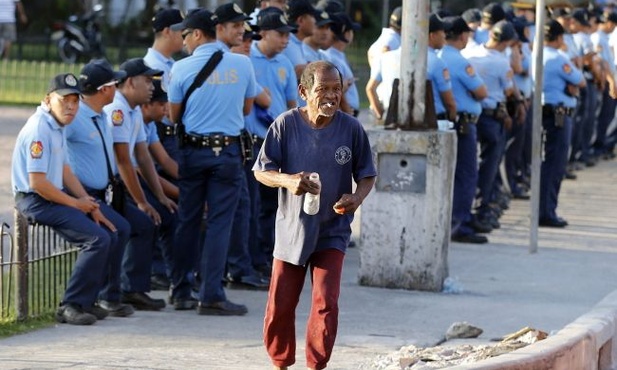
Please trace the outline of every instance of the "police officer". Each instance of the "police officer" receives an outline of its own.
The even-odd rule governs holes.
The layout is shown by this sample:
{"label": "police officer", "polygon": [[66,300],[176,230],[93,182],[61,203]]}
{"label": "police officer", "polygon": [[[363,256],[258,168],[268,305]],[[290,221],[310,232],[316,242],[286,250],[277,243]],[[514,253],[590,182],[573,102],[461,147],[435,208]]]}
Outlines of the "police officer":
{"label": "police officer", "polygon": [[544,158],[541,168],[540,202],[539,217],[539,225],[549,227],[563,227],[567,226],[567,221],[557,216],[556,211],[560,186],[566,170],[570,137],[572,130],[572,117],[576,104],[576,89],[585,87],[586,82],[581,72],[559,50],[563,45],[564,28],[556,20],[550,20],[545,29],[545,42],[543,63],[544,67],[544,78],[542,96],[543,109],[544,149]]}
{"label": "police officer", "polygon": [[[481,102],[482,110],[477,124],[478,140],[481,146],[478,182],[480,204],[477,210],[478,221],[484,224],[488,223],[494,228],[499,228],[499,224],[496,215],[491,206],[499,164],[503,156],[505,145],[505,128],[511,121],[505,106],[506,98],[511,95],[516,93],[512,79],[513,73],[510,66],[510,62],[504,52],[517,37],[515,29],[511,23],[505,20],[499,22],[493,26],[489,39],[486,43],[475,47],[466,47],[461,54],[467,59],[485,83],[488,91],[488,96]],[[516,104],[524,103],[521,98]]]}
{"label": "police officer", "polygon": [[88,195],[66,161],[66,148],[64,128],[73,121],[79,106],[79,91],[76,77],[71,74],[59,74],[52,79],[42,104],[28,120],[18,135],[12,159],[12,186],[17,208],[29,221],[49,226],[66,240],[78,246],[80,250],[61,302],[55,316],[58,322],[79,325],[90,325],[106,317],[108,312],[94,304],[107,272],[106,261],[117,240],[116,227],[101,213],[99,201]]}
{"label": "police officer", "polygon": [[444,61],[438,58],[437,51],[444,46],[446,41],[445,36],[444,25],[440,17],[435,14],[431,14],[429,18],[429,32],[427,66],[427,79],[431,81],[432,85],[435,109],[437,115],[437,119],[442,120],[456,121],[456,104],[452,92],[452,86],[450,80],[450,73]]}
{"label": "police officer", "polygon": [[170,86],[168,93],[171,104],[171,117],[174,122],[183,124],[179,165],[179,223],[176,234],[176,249],[173,256],[173,283],[171,294],[175,302],[189,301],[191,287],[186,275],[191,271],[199,243],[199,228],[204,202],[208,203],[208,215],[205,236],[201,256],[201,280],[198,313],[208,315],[244,315],[247,311],[246,306],[228,301],[221,283],[224,274],[232,222],[237,203],[241,180],[242,164],[240,138],[241,131],[244,127],[244,117],[251,109],[256,92],[256,82],[251,62],[247,56],[226,52],[203,86],[195,90],[188,100],[184,114],[180,116],[181,103],[189,87],[194,81],[197,74],[220,47],[216,42],[215,28],[218,21],[216,15],[206,10],[199,10],[187,16],[181,25],[185,46],[192,55],[174,64]]}
{"label": "police officer", "polygon": [[[482,110],[480,103],[487,95],[487,90],[485,85],[470,63],[460,53],[467,43],[471,30],[462,17],[449,17],[444,20],[446,32],[447,43],[438,54],[439,58],[446,63],[451,76],[452,92],[456,101],[457,113],[458,120],[454,123],[457,134],[457,158],[452,208],[452,224],[451,239],[458,242],[473,243],[485,243],[489,240],[484,236],[476,234],[474,218],[471,212],[477,184],[478,173],[477,164],[477,133],[475,125]],[[491,231],[487,228],[480,231]]]}
{"label": "police officer", "polygon": [[[152,25],[154,33],[154,41],[144,57],[144,61],[150,66],[155,69],[163,71],[163,75],[161,77],[163,90],[166,91],[169,83],[171,68],[174,62],[173,55],[181,51],[183,46],[181,31],[173,31],[170,26],[182,22],[182,16],[179,10],[175,9],[162,9],[153,16]],[[168,117],[164,117],[161,121],[155,123],[158,130],[158,135],[160,142],[170,156],[177,161],[177,142],[174,133],[173,124],[169,121]]]}
{"label": "police officer", "polygon": [[506,17],[505,11],[499,3],[493,2],[486,5],[482,10],[482,16],[480,25],[475,31],[473,37],[470,41],[471,45],[479,45],[483,44],[489,40],[489,34],[491,29],[494,25],[500,21],[505,19]]}
{"label": "police officer", "polygon": [[[226,277],[227,287],[234,289],[267,290],[268,286],[268,281],[261,278],[258,273],[254,270],[250,250],[251,241],[257,242],[258,234],[249,235],[251,219],[250,215],[252,198],[249,193],[249,180],[245,171],[241,171],[241,184],[239,195],[238,205],[235,212],[227,258],[227,272]],[[250,19],[234,2],[219,6],[215,11],[219,21],[216,27],[217,42],[223,50],[230,51],[232,47],[238,46],[242,44],[245,32],[245,21]],[[262,16],[268,16],[268,13]]]}
{"label": "police officer", "polygon": [[98,60],[85,64],[80,73],[79,80],[81,91],[80,107],[73,123],[65,128],[67,144],[67,156],[71,168],[88,193],[99,202],[101,211],[115,226],[117,230],[117,236],[114,247],[110,250],[107,269],[107,276],[103,288],[99,294],[99,306],[107,310],[111,316],[124,317],[131,315],[134,311],[132,306],[120,302],[121,285],[120,287],[121,266],[126,244],[129,240],[131,229],[128,221],[120,214],[106,204],[106,196],[110,196],[107,189],[110,184],[110,178],[117,175],[111,130],[106,123],[106,117],[103,107],[112,102],[116,89],[116,83],[126,75],[122,71],[115,72],[109,63],[103,60]]}
{"label": "police officer", "polygon": [[[151,221],[132,225],[133,234],[126,250],[123,264],[122,301],[130,304],[140,310],[159,310],[165,306],[164,300],[151,298],[147,293],[151,290],[152,255],[155,247],[154,241],[156,238],[154,226],[160,226],[161,235],[167,238],[168,249],[172,242],[169,228],[172,223],[176,206],[174,202],[165,196],[148,150],[140,104],[149,102],[153,89],[152,80],[154,76],[162,76],[162,71],[153,69],[146,65],[142,58],[127,59],[119,68],[126,72],[126,76],[119,84],[113,102],[104,107],[112,133],[114,143],[113,147],[120,176],[130,195],[128,202],[132,211],[136,207],[150,217]],[[128,214],[127,219],[133,219]]]}
{"label": "police officer", "polygon": [[318,12],[308,0],[290,0],[288,3],[286,13],[289,23],[297,29],[297,33],[291,33],[289,36],[289,42],[283,53],[294,65],[296,76],[300,76],[306,66],[307,62],[302,49],[302,43],[305,38],[313,35],[316,25],[316,19],[318,16]]}
{"label": "police officer", "polygon": [[306,37],[303,41],[302,48],[303,54],[308,63],[320,60],[327,60],[327,56],[323,53],[333,44],[333,34],[330,25],[334,23],[326,11],[320,11],[316,18],[316,26],[313,35]]}
{"label": "police officer", "polygon": [[394,81],[400,77],[401,47],[394,50],[385,52],[375,61],[371,70],[370,77],[365,89],[369,103],[370,110],[377,120],[378,123],[382,123],[388,110]]}

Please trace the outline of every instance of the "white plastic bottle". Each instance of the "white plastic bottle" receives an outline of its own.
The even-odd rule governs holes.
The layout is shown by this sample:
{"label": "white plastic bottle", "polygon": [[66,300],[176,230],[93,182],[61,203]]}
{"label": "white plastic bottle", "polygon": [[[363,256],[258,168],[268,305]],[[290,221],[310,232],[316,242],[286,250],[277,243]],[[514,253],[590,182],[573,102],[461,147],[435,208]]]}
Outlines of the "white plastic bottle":
{"label": "white plastic bottle", "polygon": [[[309,215],[315,215],[319,212],[320,204],[320,194],[315,195],[307,192],[304,199],[303,208],[304,212]],[[319,192],[321,189],[321,185],[319,175],[318,173],[311,173],[309,177],[310,181],[317,184],[319,187]]]}

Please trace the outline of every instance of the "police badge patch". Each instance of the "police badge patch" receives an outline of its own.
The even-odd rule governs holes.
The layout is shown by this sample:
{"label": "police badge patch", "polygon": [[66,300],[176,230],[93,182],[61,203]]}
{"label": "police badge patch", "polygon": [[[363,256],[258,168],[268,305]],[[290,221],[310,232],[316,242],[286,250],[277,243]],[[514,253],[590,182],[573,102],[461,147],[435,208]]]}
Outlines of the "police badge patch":
{"label": "police badge patch", "polygon": [[30,150],[31,158],[35,159],[39,159],[42,157],[43,153],[43,145],[41,141],[33,141],[30,145]]}
{"label": "police badge patch", "polygon": [[116,110],[114,110],[111,115],[111,119],[114,126],[119,126],[123,124],[124,120],[124,115],[122,110],[118,109]]}

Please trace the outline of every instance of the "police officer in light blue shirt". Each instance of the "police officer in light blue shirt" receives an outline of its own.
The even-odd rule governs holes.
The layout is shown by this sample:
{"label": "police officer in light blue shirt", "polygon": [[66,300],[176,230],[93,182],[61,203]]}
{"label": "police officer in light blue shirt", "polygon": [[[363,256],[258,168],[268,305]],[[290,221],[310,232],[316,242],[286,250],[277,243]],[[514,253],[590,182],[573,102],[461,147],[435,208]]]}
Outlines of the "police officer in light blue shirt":
{"label": "police officer in light blue shirt", "polygon": [[472,206],[475,195],[478,175],[477,162],[477,134],[475,125],[482,110],[480,103],[487,95],[486,87],[483,82],[470,63],[460,53],[467,43],[471,30],[462,17],[449,17],[444,19],[447,44],[440,50],[438,57],[446,63],[451,76],[452,90],[456,103],[457,111],[457,120],[454,125],[457,132],[457,158],[452,208],[452,222],[451,239],[458,242],[473,243],[487,243],[487,238],[476,233],[478,231],[489,231],[485,229],[476,231],[477,225],[472,214]]}
{"label": "police officer in light blue shirt", "polygon": [[350,17],[344,13],[334,13],[332,17],[335,22],[332,26],[334,37],[334,44],[328,49],[325,52],[331,62],[336,65],[343,77],[345,91],[343,100],[341,103],[341,110],[356,117],[359,115],[360,101],[358,90],[356,84],[356,79],[345,54],[346,47],[353,42],[354,36],[354,32],[360,30],[360,25],[352,21]]}
{"label": "police officer in light blue shirt", "polygon": [[302,46],[303,54],[308,63],[320,60],[328,60],[328,56],[323,52],[328,49],[333,43],[333,34],[330,26],[333,22],[328,13],[323,11],[318,14],[316,21],[316,26],[312,35],[305,38]]}
{"label": "police officer in light blue shirt", "polygon": [[[482,111],[477,124],[478,139],[481,147],[481,161],[479,167],[478,182],[480,205],[477,210],[478,221],[484,224],[491,224],[494,229],[500,226],[490,204],[494,201],[493,192],[500,161],[502,160],[505,146],[505,130],[504,126],[511,122],[505,107],[506,97],[516,93],[512,79],[513,73],[510,67],[510,62],[503,52],[518,38],[514,27],[510,22],[503,20],[494,25],[487,43],[474,47],[468,47],[462,51],[462,55],[468,59],[470,63],[485,83],[489,95],[481,101]],[[516,103],[521,104],[522,100]]]}
{"label": "police officer in light blue shirt", "polygon": [[562,218],[557,216],[556,211],[560,185],[565,174],[572,126],[572,117],[576,104],[576,89],[585,87],[586,82],[582,74],[567,57],[558,51],[563,45],[564,28],[555,20],[550,20],[545,29],[545,44],[543,57],[544,73],[543,91],[542,91],[544,142],[544,153],[541,171],[539,226],[552,227],[565,227],[568,223]]}
{"label": "police officer in light blue shirt", "polygon": [[151,234],[154,225],[160,226],[161,234],[165,233],[173,220],[176,204],[164,194],[156,171],[148,150],[140,105],[149,102],[153,89],[152,79],[162,75],[162,71],[150,68],[142,58],[133,58],[122,63],[120,69],[126,72],[126,77],[119,84],[113,102],[104,107],[108,120],[107,124],[111,127],[114,144],[114,151],[120,176],[130,195],[126,201],[148,215],[151,219],[150,224],[132,225],[133,231],[130,241],[126,249],[123,265],[122,286],[122,302],[131,304],[138,310],[159,310],[165,306],[165,300],[152,298],[147,294],[151,289],[152,256],[155,248],[155,235]]}
{"label": "police officer in light blue shirt", "polygon": [[[175,9],[162,9],[153,16],[152,25],[154,33],[154,41],[144,57],[144,61],[153,68],[163,71],[162,80],[162,87],[165,92],[169,84],[171,69],[174,63],[173,55],[181,51],[183,47],[181,32],[171,30],[170,26],[182,22],[182,16],[179,10]],[[169,121],[167,116],[160,122],[155,123],[161,143],[169,155],[175,160],[177,160],[177,141],[174,134],[173,123]]]}
{"label": "police officer in light blue shirt", "polygon": [[485,43],[489,40],[490,36],[490,31],[493,26],[500,21],[505,19],[506,17],[505,11],[499,3],[493,2],[486,5],[482,10],[482,17],[480,26],[475,30],[473,37],[470,41],[471,45],[480,45]]}
{"label": "police officer in light blue shirt", "polygon": [[401,38],[400,34],[402,25],[402,7],[395,8],[391,14],[389,20],[389,28],[383,28],[381,33],[377,40],[371,44],[367,52],[369,65],[372,70],[383,53],[395,50],[400,48]]}
{"label": "police officer in light blue shirt", "polygon": [[49,226],[67,241],[74,244],[80,248],[80,252],[75,262],[61,302],[55,316],[58,322],[79,325],[90,325],[107,316],[107,312],[94,304],[102,286],[107,270],[106,262],[117,238],[115,226],[100,212],[100,204],[96,199],[88,195],[66,161],[66,141],[63,129],[72,122],[78,110],[79,92],[76,76],[69,74],[59,74],[51,80],[47,94],[37,111],[29,118],[17,137],[12,159],[12,186],[17,208],[28,221]]}
{"label": "police officer in light blue shirt", "polygon": [[446,41],[443,21],[435,14],[432,14],[429,18],[429,33],[427,63],[427,79],[432,82],[433,95],[436,114],[438,120],[448,120],[452,122],[456,121],[456,104],[452,92],[452,86],[450,80],[450,73],[445,63],[437,55],[437,51],[444,46]]}
{"label": "police officer in light blue shirt", "polygon": [[296,76],[300,76],[305,67],[308,62],[303,53],[303,40],[307,37],[313,35],[316,25],[316,20],[319,16],[319,13],[308,0],[289,0],[287,6],[286,14],[290,24],[297,29],[297,33],[291,33],[289,37],[289,42],[283,53],[294,65]]}
{"label": "police officer in light blue shirt", "polygon": [[176,63],[172,69],[172,78],[168,93],[171,106],[171,117],[174,122],[183,123],[185,133],[179,138],[182,146],[179,163],[179,223],[176,234],[176,248],[173,258],[171,295],[174,302],[190,301],[191,285],[186,276],[192,269],[194,260],[198,257],[200,226],[204,203],[208,203],[208,216],[204,241],[201,253],[200,285],[198,313],[206,315],[244,315],[247,311],[246,306],[233,303],[228,300],[221,284],[224,274],[232,222],[237,203],[242,177],[242,156],[239,136],[244,127],[244,115],[249,113],[257,92],[254,71],[248,56],[231,53],[222,53],[222,59],[201,87],[195,90],[188,100],[184,114],[180,116],[181,104],[186,93],[198,73],[217,50],[215,26],[218,22],[217,16],[206,10],[199,10],[187,16],[181,25],[186,48],[192,55]]}
{"label": "police officer in light blue shirt", "polygon": [[[117,174],[111,131],[107,124],[107,117],[102,108],[113,101],[117,82],[126,76],[122,71],[115,72],[109,63],[103,60],[96,60],[85,65],[80,72],[79,80],[81,89],[81,98],[79,111],[73,123],[65,128],[67,143],[67,154],[71,168],[88,193],[100,202],[100,210],[116,226],[117,236],[114,248],[109,252],[107,275],[103,288],[99,294],[99,305],[109,312],[111,316],[124,317],[131,315],[134,311],[132,306],[120,302],[121,286],[121,268],[125,247],[129,239],[131,231],[130,222],[122,216],[128,214],[125,208],[116,211],[106,204],[108,196],[113,196],[108,188],[112,180]],[[148,222],[147,216],[139,211],[130,214],[136,219]]]}

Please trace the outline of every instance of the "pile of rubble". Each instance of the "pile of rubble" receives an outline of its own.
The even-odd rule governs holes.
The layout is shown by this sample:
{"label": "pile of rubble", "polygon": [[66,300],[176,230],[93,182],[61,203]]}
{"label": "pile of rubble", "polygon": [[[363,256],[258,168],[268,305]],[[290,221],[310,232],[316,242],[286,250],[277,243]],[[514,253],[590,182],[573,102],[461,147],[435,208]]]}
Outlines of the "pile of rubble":
{"label": "pile of rubble", "polygon": [[456,346],[448,345],[446,341],[457,338],[476,338],[482,333],[481,329],[464,322],[453,323],[448,330],[442,344],[434,347],[425,348],[417,347],[412,345],[403,347],[398,351],[384,356],[380,356],[361,367],[361,369],[382,370],[418,370],[439,369],[459,365],[468,364],[504,354],[526,346],[546,338],[548,333],[527,327],[504,337],[501,341],[493,345],[476,345],[464,344]]}

